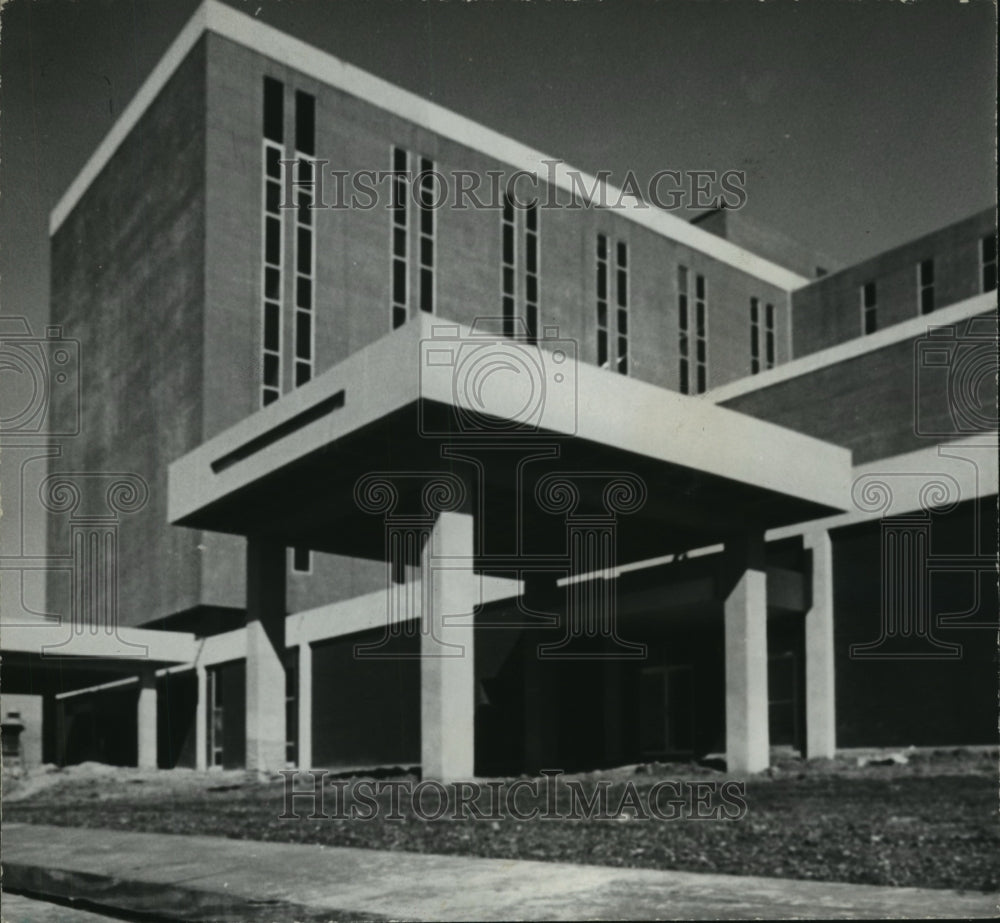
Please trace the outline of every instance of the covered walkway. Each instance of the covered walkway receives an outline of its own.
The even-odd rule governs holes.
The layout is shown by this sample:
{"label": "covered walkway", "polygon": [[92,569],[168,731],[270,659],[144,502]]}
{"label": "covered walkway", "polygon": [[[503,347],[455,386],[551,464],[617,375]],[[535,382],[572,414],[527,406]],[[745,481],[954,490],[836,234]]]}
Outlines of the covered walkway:
{"label": "covered walkway", "polygon": [[[525,586],[523,600],[565,593],[564,619],[522,603],[523,629],[559,626],[559,637],[533,652],[539,673],[555,660],[643,660],[646,647],[623,636],[610,581],[577,579],[608,574],[616,566],[717,544],[725,548],[716,589],[724,619],[726,756],[731,771],[758,771],[768,764],[767,580],[763,538],[765,530],[815,519],[846,509],[850,501],[851,453],[809,437],[578,362],[570,345],[553,337],[535,346],[422,316],[177,460],[169,470],[169,519],[178,525],[243,535],[248,539],[246,712],[247,768],[269,771],[285,767],[285,548],[293,546],[387,562],[387,637],[419,625],[420,703],[421,760],[424,776],[446,780],[473,776],[475,707],[474,614],[484,601],[482,581],[488,575],[518,580]],[[806,624],[807,732],[809,755],[833,754],[833,667],[829,537],[819,532],[811,541],[813,576]],[[357,653],[378,658],[378,649]]]}

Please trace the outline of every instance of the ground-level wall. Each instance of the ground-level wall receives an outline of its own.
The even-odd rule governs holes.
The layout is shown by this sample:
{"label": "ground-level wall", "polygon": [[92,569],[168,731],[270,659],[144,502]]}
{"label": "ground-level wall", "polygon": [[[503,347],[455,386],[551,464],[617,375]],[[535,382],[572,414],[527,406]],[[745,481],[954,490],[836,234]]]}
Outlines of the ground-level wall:
{"label": "ground-level wall", "polygon": [[[995,570],[934,570],[951,556],[974,554],[987,560],[996,558],[996,496],[964,503],[950,513],[931,513],[928,608],[932,638],[956,649],[950,653],[914,638],[873,651],[851,650],[852,646],[878,641],[882,628],[882,522],[874,521],[834,532],[837,747],[888,746],[942,746],[996,743],[997,614],[999,610]],[[959,613],[955,622],[947,625],[947,613]],[[895,651],[905,651],[901,657],[890,659]]]}
{"label": "ground-level wall", "polygon": [[[413,765],[420,763],[420,684],[419,637],[415,634],[395,637],[382,646],[385,629],[376,629],[313,644],[313,764],[317,767],[337,768],[382,765]],[[355,653],[355,646],[364,646],[358,657]]]}

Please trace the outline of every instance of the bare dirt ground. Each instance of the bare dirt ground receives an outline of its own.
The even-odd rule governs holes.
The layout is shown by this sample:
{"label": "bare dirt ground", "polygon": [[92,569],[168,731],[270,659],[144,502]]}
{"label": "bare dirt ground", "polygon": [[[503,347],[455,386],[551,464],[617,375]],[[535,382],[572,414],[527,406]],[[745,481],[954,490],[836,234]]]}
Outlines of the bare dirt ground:
{"label": "bare dirt ground", "polygon": [[[528,858],[619,866],[720,872],[865,883],[995,891],[1000,885],[1000,830],[997,813],[997,750],[944,749],[850,752],[824,762],[779,757],[768,772],[746,779],[744,814],[736,819],[695,819],[690,803],[675,821],[641,817],[630,809],[617,816],[569,817],[572,806],[565,782],[576,781],[588,797],[606,780],[609,804],[615,806],[630,788],[643,800],[660,781],[721,782],[731,778],[720,770],[697,764],[647,764],[559,777],[557,819],[516,820],[513,816],[427,820],[402,796],[399,817],[392,819],[388,795],[378,794],[376,816],[366,820],[350,816],[353,799],[338,809],[331,779],[327,777],[326,818],[308,818],[309,805],[298,805],[299,819],[284,819],[284,779],[261,780],[242,771],[148,771],[88,764],[58,770],[44,767],[17,778],[4,774],[4,820],[169,833],[203,833],[238,838],[509,858]],[[537,796],[523,788],[516,801],[522,811],[545,808],[544,785]],[[377,773],[379,779],[417,780],[401,770]],[[500,780],[504,790],[517,780]]]}

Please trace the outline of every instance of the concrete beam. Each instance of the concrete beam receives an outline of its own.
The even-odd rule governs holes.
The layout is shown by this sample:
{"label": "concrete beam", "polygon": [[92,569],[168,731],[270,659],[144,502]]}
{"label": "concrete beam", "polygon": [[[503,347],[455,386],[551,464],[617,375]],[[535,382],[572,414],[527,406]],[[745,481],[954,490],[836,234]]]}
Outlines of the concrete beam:
{"label": "concrete beam", "polygon": [[769,764],[769,729],[767,663],[767,601],[763,533],[741,535],[726,545],[726,567],[730,589],[724,602],[726,696],[726,736],[727,770],[731,773],[749,773],[763,771]]}
{"label": "concrete beam", "polygon": [[[423,552],[422,563],[424,593],[421,632],[421,749],[423,778],[445,782],[472,778],[474,774],[474,728],[475,706],[474,641],[472,619],[476,588],[473,576],[473,516],[467,513],[443,512],[438,515]],[[448,566],[434,567],[437,558],[449,560]]]}
{"label": "concrete beam", "polygon": [[[136,669],[150,662],[165,665],[192,662],[197,654],[197,643],[193,633],[165,630],[138,628],[116,625],[113,632],[97,631],[76,632],[67,618],[63,622],[41,621],[37,624],[5,625],[3,631],[3,651],[8,652],[19,652],[60,658],[62,668],[72,667],[72,658],[81,658],[86,660],[103,659],[121,664],[121,669],[134,674]],[[80,663],[81,668],[89,668],[93,663]]]}
{"label": "concrete beam", "polygon": [[272,773],[286,767],[285,664],[286,550],[284,546],[249,536],[247,544],[246,709],[246,769],[263,773]]}
{"label": "concrete beam", "polygon": [[812,552],[812,604],[805,617],[806,753],[807,758],[833,758],[836,746],[833,581],[832,541],[827,530],[804,535],[804,546]]}
{"label": "concrete beam", "polygon": [[155,668],[150,667],[143,670],[141,674],[137,707],[137,725],[138,755],[137,764],[140,769],[156,769],[158,765],[157,740],[157,696]]}

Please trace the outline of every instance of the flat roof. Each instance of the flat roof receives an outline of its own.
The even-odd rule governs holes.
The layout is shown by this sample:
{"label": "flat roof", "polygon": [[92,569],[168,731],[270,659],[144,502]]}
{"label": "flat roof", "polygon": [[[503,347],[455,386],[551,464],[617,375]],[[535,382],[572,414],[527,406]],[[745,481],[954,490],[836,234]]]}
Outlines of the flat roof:
{"label": "flat roof", "polygon": [[620,563],[712,544],[751,526],[774,528],[846,510],[850,504],[851,456],[848,450],[727,409],[579,362],[561,340],[543,341],[540,348],[504,339],[424,314],[170,464],[168,479],[168,518],[171,523],[244,535],[254,534],[331,553],[385,559],[384,522],[359,508],[354,489],[362,477],[381,472],[416,491],[431,473],[455,474],[473,481],[483,472],[477,500],[487,523],[525,502],[536,547],[549,547],[567,527],[565,517],[545,511],[536,500],[546,485],[569,480],[580,493],[579,511],[602,516],[609,482],[630,482],[645,498],[635,511],[618,515]]}
{"label": "flat roof", "polygon": [[775,286],[789,291],[808,284],[810,280],[667,212],[626,196],[621,189],[558,161],[551,171],[549,166],[554,159],[489,128],[375,76],[215,0],[206,0],[194,13],[50,213],[49,228],[51,237],[58,229],[201,36],[210,31],[459,144],[542,178],[554,177],[555,186],[567,192],[579,191],[571,180],[571,173],[588,188],[605,189],[598,201],[622,202],[614,209],[643,227]]}

